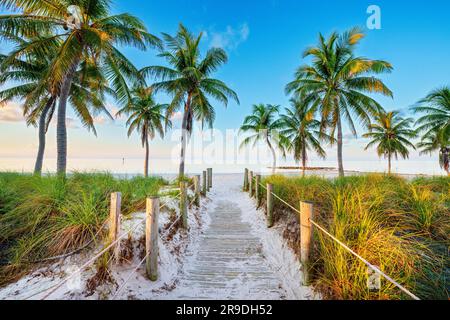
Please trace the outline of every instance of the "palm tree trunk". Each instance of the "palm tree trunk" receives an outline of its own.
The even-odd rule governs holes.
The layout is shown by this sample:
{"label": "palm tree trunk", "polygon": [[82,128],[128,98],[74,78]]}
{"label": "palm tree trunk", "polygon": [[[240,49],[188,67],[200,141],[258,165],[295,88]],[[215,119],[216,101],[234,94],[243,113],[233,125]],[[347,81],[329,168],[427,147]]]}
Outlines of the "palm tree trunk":
{"label": "palm tree trunk", "polygon": [[337,151],[338,165],[339,175],[340,177],[344,177],[345,173],[344,174],[343,159],[343,139],[342,126],[340,114],[338,114],[337,127],[338,131],[337,136]]}
{"label": "palm tree trunk", "polygon": [[388,174],[391,175],[391,156],[392,158],[390,151],[388,154]]}
{"label": "palm tree trunk", "polygon": [[50,97],[41,113],[39,120],[38,131],[38,140],[39,138],[38,147],[38,151],[35,164],[34,171],[34,175],[41,175],[43,164],[43,160],[45,151],[46,141],[46,117],[50,109],[54,102],[54,98]]}
{"label": "palm tree trunk", "polygon": [[269,138],[267,136],[266,141],[267,143],[271,152],[273,157],[272,174],[275,174],[276,168],[276,155],[275,151],[270,142]]}
{"label": "palm tree trunk", "polygon": [[302,172],[303,177],[305,176],[306,166],[307,157],[306,152],[306,148],[304,144],[302,147],[302,160],[303,174]]}
{"label": "palm tree trunk", "polygon": [[442,154],[442,164],[444,169],[447,173],[447,177],[448,175],[450,178],[450,148],[444,147],[441,152]]}
{"label": "palm tree trunk", "polygon": [[149,157],[149,147],[148,136],[146,133],[145,138],[145,155],[144,172],[144,176],[147,177],[148,177],[148,173]]}
{"label": "palm tree trunk", "polygon": [[189,93],[188,96],[185,106],[185,107],[182,124],[181,148],[180,155],[179,175],[179,179],[180,179],[184,177],[185,167],[185,155],[187,143],[187,132],[188,118],[190,110],[191,99],[192,95],[193,94]]}
{"label": "palm tree trunk", "polygon": [[77,58],[72,65],[66,75],[62,85],[60,93],[58,110],[57,119],[57,174],[65,177],[67,165],[67,131],[66,122],[67,102],[69,95],[73,79],[75,72],[80,60],[81,59]]}

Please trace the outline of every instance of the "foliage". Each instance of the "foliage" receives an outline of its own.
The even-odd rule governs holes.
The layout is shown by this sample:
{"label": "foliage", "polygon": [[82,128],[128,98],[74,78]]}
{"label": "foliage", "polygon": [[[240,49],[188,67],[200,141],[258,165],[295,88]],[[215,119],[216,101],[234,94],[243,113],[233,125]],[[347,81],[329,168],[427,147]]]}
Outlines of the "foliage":
{"label": "foliage", "polygon": [[[291,178],[280,176],[266,177],[262,183],[272,183],[276,194],[294,206],[299,206],[300,201],[312,201],[315,205],[314,219],[332,234],[345,243],[356,252],[423,299],[448,299],[448,281],[449,269],[447,250],[449,244],[450,216],[450,182],[448,178],[422,178],[409,181],[395,176],[369,175],[332,179],[326,179],[317,177]],[[340,299],[406,299],[405,295],[387,281],[382,280],[382,288],[376,292],[370,292],[367,288],[367,269],[365,265],[316,228],[314,232],[314,243],[311,266],[313,283],[325,297]],[[275,210],[278,215],[278,220],[283,220],[293,213],[280,202],[275,199]]]}

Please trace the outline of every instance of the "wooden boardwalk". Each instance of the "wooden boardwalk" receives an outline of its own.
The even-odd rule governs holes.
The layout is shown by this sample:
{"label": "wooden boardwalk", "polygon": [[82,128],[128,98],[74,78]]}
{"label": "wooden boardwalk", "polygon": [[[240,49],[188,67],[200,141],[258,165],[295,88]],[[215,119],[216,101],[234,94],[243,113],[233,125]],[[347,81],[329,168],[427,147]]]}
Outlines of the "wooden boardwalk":
{"label": "wooden boardwalk", "polygon": [[277,277],[267,264],[262,253],[262,245],[259,239],[251,234],[250,225],[241,221],[241,211],[237,205],[229,201],[219,201],[214,211],[210,213],[211,222],[208,228],[200,238],[198,250],[182,276],[179,286],[192,289],[188,295],[178,297],[184,299],[210,299],[219,298],[224,299],[243,298],[248,295],[248,299],[262,291],[265,295],[269,294],[275,298],[284,298],[285,294]]}

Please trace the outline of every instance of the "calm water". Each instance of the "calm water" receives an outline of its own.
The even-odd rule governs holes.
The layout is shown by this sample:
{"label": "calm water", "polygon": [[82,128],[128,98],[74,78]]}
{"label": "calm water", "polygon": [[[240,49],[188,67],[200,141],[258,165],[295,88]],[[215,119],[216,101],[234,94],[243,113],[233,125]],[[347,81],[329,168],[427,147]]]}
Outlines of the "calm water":
{"label": "calm water", "polygon": [[[106,171],[118,174],[139,174],[143,172],[143,159],[97,159],[73,158],[68,160],[68,171]],[[187,173],[200,173],[208,167],[212,167],[215,173],[241,173],[247,167],[256,172],[270,172],[266,164],[262,165],[248,164],[217,164],[205,162],[206,163],[190,163],[188,162],[186,166]],[[392,167],[394,172],[401,174],[412,174],[443,175],[444,171],[440,169],[437,161],[414,161],[394,161]],[[0,171],[8,171],[31,172],[34,167],[34,158],[0,158]],[[344,161],[345,170],[367,172],[384,172],[387,170],[386,161]],[[175,174],[178,170],[178,164],[170,159],[151,159],[149,169],[151,174],[155,175],[162,174]],[[335,161],[311,161],[308,165],[312,167],[325,167],[336,168],[337,165]],[[47,158],[44,163],[44,171],[55,172],[56,159]],[[286,166],[295,165],[292,163],[280,163],[279,165]]]}

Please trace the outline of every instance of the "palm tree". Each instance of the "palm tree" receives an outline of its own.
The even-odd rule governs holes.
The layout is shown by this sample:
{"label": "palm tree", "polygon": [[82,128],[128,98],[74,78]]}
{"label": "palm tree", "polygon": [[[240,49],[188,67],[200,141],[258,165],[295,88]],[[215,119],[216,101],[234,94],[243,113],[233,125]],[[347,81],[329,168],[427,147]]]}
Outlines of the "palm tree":
{"label": "palm tree", "polygon": [[233,99],[239,104],[238,95],[223,82],[210,77],[216,70],[228,60],[227,55],[223,49],[217,48],[209,49],[202,60],[199,47],[203,32],[195,37],[180,23],[178,33],[174,36],[163,34],[167,50],[158,55],[166,59],[171,67],[159,66],[151,66],[140,70],[144,76],[153,76],[161,81],[152,86],[155,92],[163,90],[172,95],[173,99],[167,110],[169,117],[182,107],[183,113],[179,176],[180,178],[184,176],[185,166],[185,151],[188,137],[192,132],[194,119],[202,122],[202,126],[206,123],[212,129],[215,118],[215,111],[208,98],[211,97],[227,106],[229,97]]}
{"label": "palm tree", "polygon": [[148,177],[149,147],[149,137],[151,141],[155,137],[157,133],[162,137],[164,137],[164,123],[166,124],[166,128],[171,126],[171,122],[165,116],[168,105],[166,104],[157,104],[154,99],[152,89],[148,88],[140,87],[133,90],[133,95],[129,104],[118,112],[117,115],[126,114],[130,116],[127,121],[128,131],[128,136],[130,137],[134,130],[140,134],[142,145],[145,149],[145,154],[144,173],[145,177]]}
{"label": "palm tree", "polygon": [[450,137],[450,87],[446,86],[439,89],[434,90],[423,99],[418,102],[418,105],[411,108],[415,112],[426,114],[417,120],[416,124],[419,125],[418,130],[424,133],[425,137],[430,136],[436,136],[437,131],[442,133],[447,141]]}
{"label": "palm tree", "polygon": [[89,59],[102,70],[116,93],[119,100],[125,105],[131,96],[126,80],[136,80],[138,72],[126,57],[117,49],[116,45],[128,45],[144,50],[149,45],[159,46],[159,40],[147,32],[146,28],[140,20],[128,14],[110,15],[111,0],[80,1],[62,0],[48,0],[44,1],[26,0],[21,1],[9,0],[0,0],[0,7],[19,10],[23,13],[0,15],[0,37],[23,36],[28,38],[39,37],[23,46],[17,47],[2,64],[3,68],[9,64],[12,60],[32,54],[43,59],[48,55],[48,44],[58,40],[62,43],[57,53],[51,62],[45,76],[41,79],[39,87],[49,85],[59,91],[59,101],[57,119],[57,172],[62,175],[66,174],[67,145],[66,110],[72,84],[78,69],[83,60]]}
{"label": "palm tree", "polygon": [[340,177],[344,175],[343,158],[343,142],[342,121],[346,120],[353,134],[357,134],[354,121],[355,116],[363,124],[367,126],[370,122],[370,118],[383,108],[374,100],[364,93],[379,93],[392,97],[392,93],[381,80],[372,75],[392,71],[392,66],[387,62],[354,56],[354,48],[364,36],[362,32],[355,28],[340,35],[334,33],[326,40],[320,33],[318,46],[307,49],[303,57],[312,57],[312,64],[299,67],[295,75],[295,80],[286,86],[286,93],[304,94],[306,101],[311,102],[314,109],[319,110],[322,118],[322,131],[329,128],[333,137],[337,129],[337,154]]}
{"label": "palm tree", "polygon": [[417,146],[417,147],[422,149],[421,154],[431,154],[435,151],[439,151],[439,163],[442,169],[446,171],[448,176],[450,176],[450,142],[448,136],[445,135],[443,130],[437,132],[433,132],[430,134],[425,136],[422,140]]}
{"label": "palm tree", "polygon": [[280,129],[282,129],[283,123],[278,121],[279,107],[278,105],[262,104],[256,104],[258,105],[253,105],[252,114],[246,117],[240,129],[240,133],[250,133],[251,135],[245,138],[241,143],[240,148],[244,147],[251,144],[253,147],[260,141],[266,143],[272,154],[273,158],[272,171],[275,172],[276,168],[276,155],[274,145],[275,145],[281,149],[284,156],[284,147],[286,143],[282,138],[282,136],[278,135]]}
{"label": "palm tree", "polygon": [[[29,56],[26,61],[18,58],[11,61],[8,66],[0,75],[0,84],[4,84],[9,81],[20,81],[21,83],[4,90],[0,91],[0,104],[17,99],[23,101],[24,114],[27,119],[27,125],[38,125],[39,139],[38,150],[36,158],[34,173],[40,175],[42,170],[46,141],[46,134],[54,113],[59,93],[57,88],[53,88],[48,85],[39,87],[41,80],[45,75],[52,58],[56,53],[59,47],[60,43],[56,42],[48,46],[49,55],[44,60],[40,60],[39,57]],[[92,130],[96,136],[96,132],[92,115],[96,115],[103,112],[112,119],[112,117],[107,110],[103,103],[105,93],[115,94],[106,85],[106,80],[102,79],[99,70],[85,62],[77,73],[71,88],[69,98],[75,110],[76,114],[88,130]],[[17,37],[13,40],[19,45],[23,45],[30,41]],[[9,57],[6,55],[0,55],[0,64]]]}
{"label": "palm tree", "polygon": [[391,166],[392,156],[394,156],[397,160],[399,155],[404,159],[409,158],[409,152],[408,147],[415,149],[415,146],[410,141],[416,137],[417,135],[416,131],[411,129],[411,124],[413,123],[413,119],[409,118],[405,119],[399,116],[399,112],[394,111],[390,112],[380,112],[376,117],[376,123],[369,125],[369,132],[363,135],[364,138],[372,139],[366,147],[365,150],[377,144],[377,152],[379,157],[383,156],[388,159],[388,173],[391,174]]}
{"label": "palm tree", "polygon": [[326,153],[320,144],[322,139],[333,143],[333,139],[330,135],[325,134],[320,131],[321,124],[319,120],[314,119],[314,112],[306,102],[300,98],[301,99],[291,99],[291,108],[286,108],[286,113],[279,118],[281,129],[280,134],[287,143],[286,147],[287,151],[293,152],[295,161],[302,161],[303,175],[305,175],[306,163],[308,158],[307,151],[312,150],[322,158],[326,158]]}

